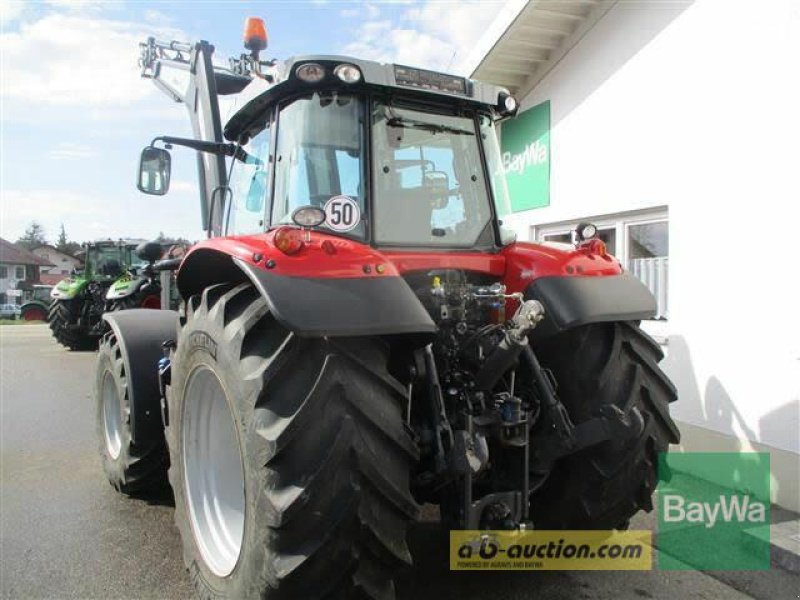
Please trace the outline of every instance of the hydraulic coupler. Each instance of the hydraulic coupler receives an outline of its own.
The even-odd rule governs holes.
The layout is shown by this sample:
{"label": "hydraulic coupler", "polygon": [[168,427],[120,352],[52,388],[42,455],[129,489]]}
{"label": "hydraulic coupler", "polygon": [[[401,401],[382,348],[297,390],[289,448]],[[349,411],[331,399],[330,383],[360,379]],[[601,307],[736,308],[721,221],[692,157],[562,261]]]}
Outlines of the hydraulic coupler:
{"label": "hydraulic coupler", "polygon": [[512,326],[504,331],[504,337],[485,361],[481,368],[475,375],[476,386],[481,390],[488,391],[492,390],[505,373],[516,365],[521,354],[528,345],[527,334],[544,316],[544,309],[541,303],[535,300],[529,300],[522,303],[510,322]]}

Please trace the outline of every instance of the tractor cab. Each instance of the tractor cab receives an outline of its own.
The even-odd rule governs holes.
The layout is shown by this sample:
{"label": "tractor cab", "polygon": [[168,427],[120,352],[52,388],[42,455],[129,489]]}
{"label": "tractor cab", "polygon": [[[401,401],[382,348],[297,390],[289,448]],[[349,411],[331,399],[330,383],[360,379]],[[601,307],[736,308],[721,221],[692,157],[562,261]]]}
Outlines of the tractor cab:
{"label": "tractor cab", "polygon": [[[201,139],[158,137],[141,155],[139,189],[147,193],[165,194],[171,161],[166,149],[156,147],[157,143],[189,146],[201,154],[201,183],[216,177],[215,160],[230,156],[222,178],[213,189],[203,184],[209,235],[251,235],[284,225],[318,229],[376,246],[439,249],[492,249],[514,239],[501,233],[499,217],[509,212],[509,201],[494,123],[515,113],[518,105],[505,89],[460,77],[398,65],[385,64],[337,56],[306,56],[287,59],[281,66],[272,61],[268,87],[241,107],[221,129],[222,137],[211,132],[217,127],[196,127]],[[221,69],[210,67],[205,83],[194,86],[209,93],[221,87]],[[209,96],[207,116],[195,116],[198,124],[219,120],[219,110]],[[194,61],[203,53],[198,44]]]}
{"label": "tractor cab", "polygon": [[108,240],[85,245],[84,266],[84,277],[102,281],[112,281],[120,277],[129,269],[136,266],[137,260],[133,253],[137,243],[123,240],[116,241]]}
{"label": "tractor cab", "polygon": [[[409,68],[336,57],[307,57],[286,61],[286,79],[242,108],[225,127],[224,135],[244,149],[243,158],[233,162],[230,183],[232,199],[225,221],[227,235],[254,233],[260,228],[294,223],[294,214],[301,209],[316,209],[318,224],[312,226],[381,246],[440,248],[491,248],[499,242],[495,215],[509,204],[493,122],[503,116],[499,103],[509,97],[503,90],[457,77]],[[305,223],[313,211],[303,210]]]}

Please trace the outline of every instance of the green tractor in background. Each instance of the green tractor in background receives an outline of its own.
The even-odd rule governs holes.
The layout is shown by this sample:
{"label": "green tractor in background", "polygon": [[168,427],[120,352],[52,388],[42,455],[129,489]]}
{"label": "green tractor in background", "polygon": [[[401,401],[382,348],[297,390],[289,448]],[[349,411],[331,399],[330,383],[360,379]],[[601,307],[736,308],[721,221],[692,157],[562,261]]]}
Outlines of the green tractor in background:
{"label": "green tractor in background", "polygon": [[107,240],[84,245],[84,268],[58,283],[52,290],[48,318],[49,325],[55,338],[59,343],[72,350],[83,350],[96,348],[98,338],[104,333],[106,325],[102,318],[103,312],[133,308],[161,309],[161,286],[153,266],[161,257],[164,248],[158,242],[142,242],[138,240]]}
{"label": "green tractor in background", "polygon": [[38,284],[34,284],[32,288],[32,292],[30,296],[20,307],[20,319],[28,321],[46,321],[48,316],[51,296],[52,285]]}

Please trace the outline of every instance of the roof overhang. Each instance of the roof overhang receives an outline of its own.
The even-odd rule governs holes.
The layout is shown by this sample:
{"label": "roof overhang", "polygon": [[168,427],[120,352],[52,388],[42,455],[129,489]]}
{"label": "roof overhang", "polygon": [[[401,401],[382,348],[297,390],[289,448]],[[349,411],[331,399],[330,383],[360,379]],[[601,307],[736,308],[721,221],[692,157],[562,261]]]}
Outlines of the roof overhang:
{"label": "roof overhang", "polygon": [[618,0],[512,0],[497,16],[466,62],[472,78],[507,88],[519,98],[524,97],[571,49]]}

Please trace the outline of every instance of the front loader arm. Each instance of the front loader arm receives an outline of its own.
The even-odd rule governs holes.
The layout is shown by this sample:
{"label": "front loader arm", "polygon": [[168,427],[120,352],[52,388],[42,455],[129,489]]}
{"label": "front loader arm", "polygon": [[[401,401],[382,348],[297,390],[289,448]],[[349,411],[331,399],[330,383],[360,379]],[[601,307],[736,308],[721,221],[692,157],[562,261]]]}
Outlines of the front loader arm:
{"label": "front loader arm", "polygon": [[[251,82],[251,78],[221,67],[215,67],[212,62],[214,46],[204,40],[193,44],[178,42],[161,42],[152,37],[140,44],[140,63],[142,77],[152,79],[155,85],[174,101],[185,104],[188,111],[195,140],[219,143],[223,142],[218,95],[239,93]],[[221,234],[222,220],[224,209],[226,179],[225,156],[199,152],[197,154],[202,226],[212,236]],[[187,81],[168,77],[177,70],[188,74]]]}

